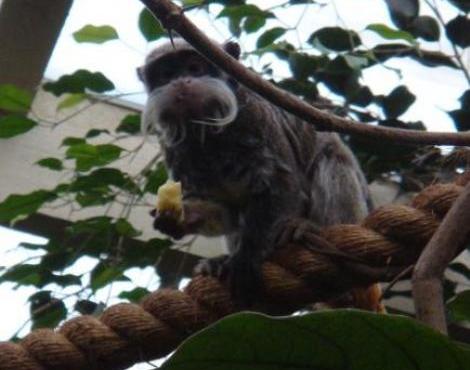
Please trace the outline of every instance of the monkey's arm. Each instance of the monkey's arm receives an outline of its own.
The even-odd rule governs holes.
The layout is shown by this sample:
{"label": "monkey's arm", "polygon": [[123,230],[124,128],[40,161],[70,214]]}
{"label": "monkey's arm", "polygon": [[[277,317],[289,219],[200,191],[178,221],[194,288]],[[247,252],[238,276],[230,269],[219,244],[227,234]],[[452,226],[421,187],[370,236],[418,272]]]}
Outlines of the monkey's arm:
{"label": "monkey's arm", "polygon": [[236,216],[226,208],[217,203],[195,198],[183,200],[183,220],[179,219],[171,212],[153,210],[151,213],[154,218],[153,225],[155,229],[176,239],[179,239],[188,234],[198,234],[208,236],[226,235],[232,233],[236,228]]}

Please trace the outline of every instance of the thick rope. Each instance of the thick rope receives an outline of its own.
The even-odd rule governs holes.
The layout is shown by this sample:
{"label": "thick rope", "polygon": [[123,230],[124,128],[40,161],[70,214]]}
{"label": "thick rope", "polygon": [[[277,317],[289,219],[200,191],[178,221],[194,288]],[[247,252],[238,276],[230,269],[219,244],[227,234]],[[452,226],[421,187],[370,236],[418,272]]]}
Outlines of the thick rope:
{"label": "thick rope", "polygon": [[[184,291],[163,289],[150,294],[139,305],[126,303],[114,305],[105,310],[101,317],[83,316],[66,321],[57,331],[46,329],[35,330],[18,343],[0,343],[0,370],[111,370],[124,369],[136,363],[161,357],[171,352],[185,338],[220,318],[236,311],[227,289],[222,283],[211,277],[195,276]],[[430,186],[416,196],[411,206],[393,205],[380,208],[369,215],[361,225],[340,225],[328,227],[321,231],[321,236],[340,252],[347,252],[364,263],[357,263],[310,248],[291,246],[284,248],[263,264],[262,271],[265,286],[264,311],[286,313],[302,307],[307,304],[329,299],[354,287],[364,286],[379,280],[391,280],[395,273],[414,263],[439,223],[463,188],[456,184]],[[307,235],[305,242],[311,246],[316,239]]]}

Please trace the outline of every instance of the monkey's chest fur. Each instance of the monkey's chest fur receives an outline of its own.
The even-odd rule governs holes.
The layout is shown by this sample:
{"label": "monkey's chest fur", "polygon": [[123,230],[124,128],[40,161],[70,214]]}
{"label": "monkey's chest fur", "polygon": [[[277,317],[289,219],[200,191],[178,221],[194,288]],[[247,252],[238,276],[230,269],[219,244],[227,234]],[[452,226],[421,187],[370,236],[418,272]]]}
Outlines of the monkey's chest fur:
{"label": "monkey's chest fur", "polygon": [[309,187],[306,180],[304,159],[311,157],[313,152],[315,134],[312,128],[301,126],[297,127],[299,133],[290,138],[285,126],[294,123],[285,121],[293,118],[276,109],[256,96],[240,96],[241,106],[237,119],[221,130],[190,123],[185,140],[173,146],[163,146],[167,165],[174,179],[182,182],[185,196],[202,198],[226,204],[231,207],[243,208],[255,196],[268,192],[275,194],[278,192],[293,191],[305,193]]}

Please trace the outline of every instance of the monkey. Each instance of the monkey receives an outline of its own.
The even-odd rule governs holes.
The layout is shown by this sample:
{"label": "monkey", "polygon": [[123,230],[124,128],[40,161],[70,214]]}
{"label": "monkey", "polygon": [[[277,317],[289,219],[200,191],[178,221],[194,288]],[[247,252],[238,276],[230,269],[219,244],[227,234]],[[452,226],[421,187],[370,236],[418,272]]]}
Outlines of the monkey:
{"label": "monkey", "polygon": [[[142,130],[146,136],[156,134],[170,178],[182,182],[184,221],[176,222],[166,215],[154,213],[154,228],[177,239],[189,234],[212,236],[225,235],[229,256],[208,260],[197,269],[201,272],[227,278],[235,300],[246,306],[254,304],[261,285],[260,266],[264,259],[277,248],[285,226],[290,224],[292,237],[306,227],[312,228],[341,223],[356,223],[366,216],[371,206],[366,180],[355,156],[336,133],[317,132],[313,125],[270,103],[238,82],[208,60],[182,39],[176,38],[173,43],[166,43],[150,52],[143,66],[138,68],[138,74],[149,96],[142,117]],[[234,41],[218,45],[235,59],[240,58],[240,47]]]}

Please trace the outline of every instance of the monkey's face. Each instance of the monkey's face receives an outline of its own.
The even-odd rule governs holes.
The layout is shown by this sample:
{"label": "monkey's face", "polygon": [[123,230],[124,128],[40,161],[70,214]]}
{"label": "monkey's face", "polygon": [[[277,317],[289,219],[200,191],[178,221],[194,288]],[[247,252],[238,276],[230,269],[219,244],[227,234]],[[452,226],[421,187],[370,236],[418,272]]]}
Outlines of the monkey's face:
{"label": "monkey's face", "polygon": [[238,112],[238,106],[235,94],[236,84],[228,83],[228,77],[185,43],[183,48],[170,49],[167,45],[156,50],[148,57],[148,61],[139,71],[140,76],[146,86],[149,95],[144,114],[142,126],[143,131],[147,133],[156,133],[169,144],[179,141],[184,140],[188,125],[199,125],[214,126],[220,128],[234,121]]}

